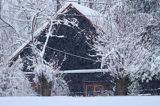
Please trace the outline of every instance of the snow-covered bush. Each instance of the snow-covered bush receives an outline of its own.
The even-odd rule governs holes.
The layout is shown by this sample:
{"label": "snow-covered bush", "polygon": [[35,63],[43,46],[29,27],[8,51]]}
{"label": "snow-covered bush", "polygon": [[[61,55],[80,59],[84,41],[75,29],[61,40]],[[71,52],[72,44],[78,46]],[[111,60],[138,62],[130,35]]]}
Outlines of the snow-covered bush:
{"label": "snow-covered bush", "polygon": [[64,96],[69,95],[70,91],[69,90],[68,85],[61,75],[57,75],[57,76],[54,81],[54,84],[52,88],[52,95],[60,96]]}
{"label": "snow-covered bush", "polygon": [[31,85],[27,78],[26,78],[24,74],[21,70],[23,66],[22,65],[20,60],[18,60],[15,64],[10,67],[9,68],[6,64],[6,66],[1,66],[0,69],[0,96],[26,96],[33,95],[32,88],[31,90]]}

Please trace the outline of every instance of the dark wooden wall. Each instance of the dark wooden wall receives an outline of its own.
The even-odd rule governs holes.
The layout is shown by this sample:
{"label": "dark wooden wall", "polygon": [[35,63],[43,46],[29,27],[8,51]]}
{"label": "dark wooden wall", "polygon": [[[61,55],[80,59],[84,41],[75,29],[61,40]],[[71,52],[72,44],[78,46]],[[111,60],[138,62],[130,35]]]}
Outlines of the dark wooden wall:
{"label": "dark wooden wall", "polygon": [[108,73],[73,73],[71,74],[66,74],[64,77],[65,80],[68,81],[69,90],[72,92],[70,94],[73,96],[77,95],[81,96],[84,95],[85,87],[84,89],[84,84],[90,84],[92,83],[103,84],[107,87],[104,89],[109,90],[113,90],[112,88],[114,84],[113,85],[112,79],[111,75],[110,77]]}

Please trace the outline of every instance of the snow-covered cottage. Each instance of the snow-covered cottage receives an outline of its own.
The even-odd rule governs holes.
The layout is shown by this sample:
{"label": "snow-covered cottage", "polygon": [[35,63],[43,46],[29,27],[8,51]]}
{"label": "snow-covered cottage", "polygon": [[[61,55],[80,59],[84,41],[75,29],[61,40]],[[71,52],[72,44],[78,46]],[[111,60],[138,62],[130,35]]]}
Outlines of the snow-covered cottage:
{"label": "snow-covered cottage", "polygon": [[[63,73],[65,77],[64,78],[67,82],[69,86],[70,94],[73,95],[86,95],[84,96],[94,95],[94,96],[102,94],[102,91],[110,91],[112,83],[111,78],[107,73],[103,73],[103,70],[99,69],[101,64],[97,60],[101,57],[95,56],[96,52],[92,49],[93,41],[98,34],[96,29],[103,25],[103,18],[100,13],[89,8],[88,7],[82,6],[76,3],[68,3],[62,7],[57,13],[52,20],[52,21],[47,23],[34,33],[34,45],[41,51],[41,55],[44,59],[46,61],[51,64],[56,62],[56,65],[60,67],[60,73]],[[10,58],[11,64],[12,64],[20,57],[22,58],[24,65],[23,70],[26,74],[30,76],[31,80],[33,76],[29,74],[34,69],[33,64],[32,58],[34,57],[33,49],[31,45],[33,42],[30,40],[24,43]]]}

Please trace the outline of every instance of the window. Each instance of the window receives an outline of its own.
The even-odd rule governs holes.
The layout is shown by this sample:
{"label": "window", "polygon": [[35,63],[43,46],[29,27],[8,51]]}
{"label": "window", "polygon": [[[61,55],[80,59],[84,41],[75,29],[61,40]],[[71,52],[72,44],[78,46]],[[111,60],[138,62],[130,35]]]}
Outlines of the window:
{"label": "window", "polygon": [[104,90],[104,85],[95,83],[91,83],[93,84],[85,84],[84,93],[85,91],[84,96],[97,96],[103,94]]}
{"label": "window", "polygon": [[103,94],[104,90],[104,86],[102,85],[97,85],[96,88],[96,95],[100,95]]}

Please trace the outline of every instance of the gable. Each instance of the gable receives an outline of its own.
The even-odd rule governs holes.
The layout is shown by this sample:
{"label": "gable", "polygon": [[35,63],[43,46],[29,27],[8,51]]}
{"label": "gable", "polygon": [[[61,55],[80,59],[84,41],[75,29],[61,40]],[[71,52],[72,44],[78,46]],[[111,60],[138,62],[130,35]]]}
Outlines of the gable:
{"label": "gable", "polygon": [[[75,8],[70,5],[64,9],[67,11],[62,11],[62,14],[58,14],[55,21],[52,22],[52,32],[51,30],[52,37],[51,35],[47,44],[47,48],[45,50],[44,58],[47,62],[51,62],[56,58],[58,58],[59,62],[58,63],[59,65],[63,64],[61,68],[62,70],[66,70],[85,69],[92,69],[97,68],[101,65],[100,64],[96,62],[97,58],[98,57],[92,57],[88,55],[91,54],[95,54],[95,50],[94,52],[89,45],[89,44],[93,44],[92,40],[97,36],[96,30],[89,20],[83,15]],[[46,39],[46,35],[48,32],[50,25],[51,24],[47,24],[40,30],[35,34],[35,43],[38,49],[41,51]],[[27,43],[22,46],[16,53],[12,59],[21,56],[21,58],[24,58],[26,68],[23,70],[30,71],[27,69],[27,65],[31,66],[32,65],[26,57],[25,59],[25,55],[23,55],[26,50],[24,48],[28,45],[29,47],[29,41],[27,45]],[[32,52],[29,53],[31,54],[26,56],[34,58],[34,56]],[[29,51],[31,51],[33,51],[31,47]],[[57,37],[53,36],[57,34]],[[62,38],[59,36],[63,36]],[[65,62],[64,58],[66,58]],[[88,58],[88,60],[86,59],[84,58]],[[95,61],[90,61],[93,60]]]}
{"label": "gable", "polygon": [[[97,68],[100,66],[98,65],[97,67],[96,58],[97,57],[90,57],[89,54],[95,54],[95,51],[92,51],[91,48],[88,43],[92,44],[92,39],[97,35],[96,32],[95,28],[90,24],[89,23],[87,19],[86,21],[86,18],[82,16],[81,17],[77,16],[66,15],[64,14],[65,15],[60,15],[57,19],[58,21],[58,19],[62,20],[60,24],[54,24],[53,29],[55,29],[52,33],[53,35],[62,36],[63,34],[64,38],[54,37],[50,37],[48,42],[48,46],[51,48],[46,48],[46,52],[44,56],[45,60],[49,61],[47,62],[53,61],[51,60],[55,58],[54,55],[56,55],[60,59],[59,64],[63,64],[61,68],[62,70],[66,70],[83,69]],[[74,22],[71,22],[72,25],[68,26],[69,25],[64,22],[67,20],[73,19],[73,18],[77,20],[80,23],[76,25],[75,26]],[[44,40],[45,38],[45,34],[46,33],[42,34],[38,37],[39,41],[42,39]],[[94,62],[89,60],[83,59],[85,58],[89,58],[95,60]],[[70,13],[75,13],[77,12],[73,9],[73,10],[67,12]],[[64,62],[63,59],[65,56],[66,60]],[[42,44],[45,44],[43,43],[45,42],[41,41]],[[83,58],[80,57],[85,57]]]}

